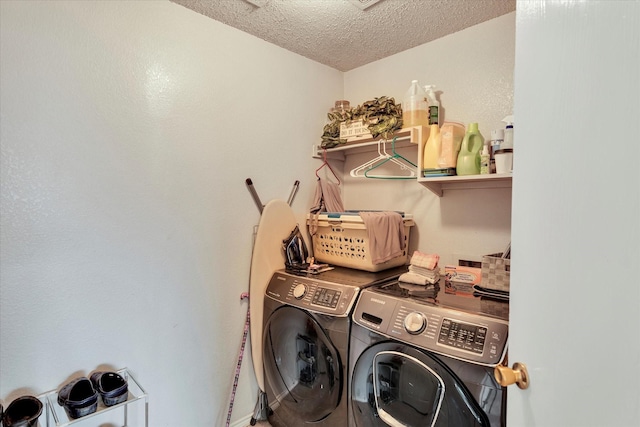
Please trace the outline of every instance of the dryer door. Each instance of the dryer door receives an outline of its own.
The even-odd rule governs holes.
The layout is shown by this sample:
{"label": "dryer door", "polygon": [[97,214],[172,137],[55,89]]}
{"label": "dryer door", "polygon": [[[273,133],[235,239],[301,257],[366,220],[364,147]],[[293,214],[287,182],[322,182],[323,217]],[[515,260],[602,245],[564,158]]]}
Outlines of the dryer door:
{"label": "dryer door", "polygon": [[444,364],[434,356],[410,346],[395,342],[386,341],[371,346],[361,354],[354,367],[351,389],[351,399],[355,424],[360,427],[386,426],[399,427],[451,426],[462,427],[489,427],[489,420],[460,379]]}
{"label": "dryer door", "polygon": [[[299,425],[303,422],[314,422],[319,421],[331,414],[339,406],[343,387],[342,361],[338,352],[322,327],[308,312],[289,306],[284,306],[273,312],[265,326],[264,335],[264,364],[266,389],[270,406],[281,418],[290,419],[292,425]],[[344,341],[349,340],[345,334]]]}

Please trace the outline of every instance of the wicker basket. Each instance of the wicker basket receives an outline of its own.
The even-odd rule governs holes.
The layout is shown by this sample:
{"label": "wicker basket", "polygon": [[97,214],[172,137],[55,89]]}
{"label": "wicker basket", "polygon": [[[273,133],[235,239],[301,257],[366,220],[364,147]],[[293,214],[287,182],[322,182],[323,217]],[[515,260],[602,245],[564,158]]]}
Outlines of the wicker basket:
{"label": "wicker basket", "polygon": [[[313,254],[316,261],[346,267],[373,272],[381,271],[407,263],[410,229],[415,224],[410,214],[404,214],[405,249],[402,255],[380,264],[373,264],[370,255],[368,232],[361,217],[356,213],[326,213],[318,215],[317,223],[317,232],[312,236]],[[311,223],[313,215],[309,214],[307,224]]]}
{"label": "wicker basket", "polygon": [[510,286],[510,259],[501,258],[502,253],[496,253],[498,254],[485,255],[482,259],[482,287],[488,289],[503,291],[509,292]]}

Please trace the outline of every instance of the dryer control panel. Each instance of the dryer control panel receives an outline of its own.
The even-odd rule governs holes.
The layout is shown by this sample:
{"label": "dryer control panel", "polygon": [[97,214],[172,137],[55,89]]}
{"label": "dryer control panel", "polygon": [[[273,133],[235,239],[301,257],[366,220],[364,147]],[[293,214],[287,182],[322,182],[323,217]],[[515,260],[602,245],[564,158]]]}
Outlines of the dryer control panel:
{"label": "dryer control panel", "polygon": [[276,272],[272,277],[266,289],[266,296],[276,300],[298,308],[323,314],[327,314],[339,317],[347,317],[356,301],[360,288],[356,286],[345,285],[319,280],[309,277],[298,276],[283,272]]}
{"label": "dryer control panel", "polygon": [[353,321],[357,324],[385,336],[435,353],[486,366],[495,366],[501,362],[507,350],[508,326],[507,321],[477,313],[472,313],[432,304],[426,304],[407,298],[400,298],[377,292],[373,289],[365,289],[360,296],[353,315]]}

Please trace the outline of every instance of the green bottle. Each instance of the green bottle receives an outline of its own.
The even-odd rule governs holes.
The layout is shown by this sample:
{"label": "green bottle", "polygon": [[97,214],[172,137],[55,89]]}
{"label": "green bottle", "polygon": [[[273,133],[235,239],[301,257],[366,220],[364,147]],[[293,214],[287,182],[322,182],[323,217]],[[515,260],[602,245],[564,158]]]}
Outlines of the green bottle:
{"label": "green bottle", "polygon": [[456,171],[457,175],[469,175],[480,174],[481,164],[481,151],[484,144],[484,138],[478,130],[478,123],[470,123],[461,145],[461,148],[457,160]]}

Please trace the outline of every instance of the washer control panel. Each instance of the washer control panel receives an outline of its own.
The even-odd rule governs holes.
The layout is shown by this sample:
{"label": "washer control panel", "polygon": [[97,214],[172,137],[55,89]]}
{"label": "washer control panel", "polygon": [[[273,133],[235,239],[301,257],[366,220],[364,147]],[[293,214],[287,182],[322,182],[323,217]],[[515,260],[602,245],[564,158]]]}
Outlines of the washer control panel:
{"label": "washer control panel", "polygon": [[359,293],[359,287],[326,282],[309,277],[296,276],[285,272],[275,272],[266,288],[266,296],[289,305],[310,311],[342,317],[347,317],[351,310]]}
{"label": "washer control panel", "polygon": [[373,289],[363,290],[354,310],[353,319],[354,323],[385,336],[436,353],[485,366],[495,366],[501,362],[507,350],[508,322],[481,314],[461,311],[450,308],[418,302],[409,298],[401,298],[377,292]]}

